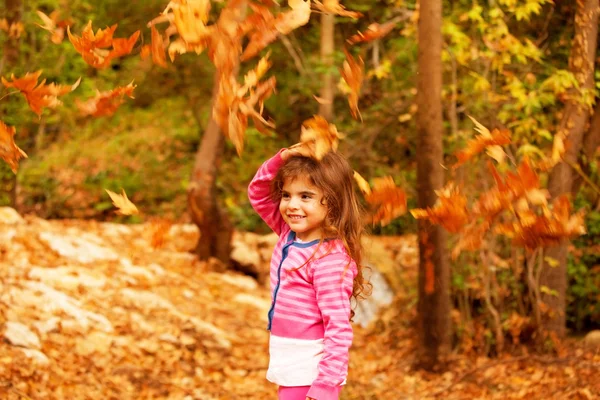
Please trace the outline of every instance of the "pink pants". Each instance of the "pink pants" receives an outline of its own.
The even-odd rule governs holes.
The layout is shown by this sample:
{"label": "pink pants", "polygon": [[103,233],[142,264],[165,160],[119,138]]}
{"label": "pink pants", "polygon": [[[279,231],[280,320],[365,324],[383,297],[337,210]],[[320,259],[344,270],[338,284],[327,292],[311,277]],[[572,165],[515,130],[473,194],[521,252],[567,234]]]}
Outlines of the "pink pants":
{"label": "pink pants", "polygon": [[[278,400],[305,400],[308,392],[311,386],[302,386],[292,387],[280,386],[278,390]],[[341,385],[338,389],[338,396],[341,391]]]}

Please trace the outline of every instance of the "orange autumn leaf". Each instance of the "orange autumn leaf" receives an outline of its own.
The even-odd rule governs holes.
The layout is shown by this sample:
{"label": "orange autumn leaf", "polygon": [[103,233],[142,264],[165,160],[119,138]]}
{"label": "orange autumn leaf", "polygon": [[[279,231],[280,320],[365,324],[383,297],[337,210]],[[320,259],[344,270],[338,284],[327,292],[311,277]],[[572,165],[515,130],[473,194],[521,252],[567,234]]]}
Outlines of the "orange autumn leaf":
{"label": "orange autumn leaf", "polygon": [[8,21],[5,17],[0,20],[0,30],[7,32],[9,37],[15,39],[19,39],[24,30],[24,24],[20,21],[14,22],[9,25]]}
{"label": "orange autumn leaf", "polygon": [[[266,131],[266,127],[275,128],[273,122],[265,120],[261,114],[264,102],[275,90],[276,78],[272,77],[262,82],[255,81],[250,77],[244,86],[239,85],[235,78],[230,76],[223,76],[219,83],[219,89],[213,112],[213,117],[221,129],[224,135],[230,139],[235,146],[239,156],[243,150],[245,134],[248,124],[248,118],[252,119],[256,127],[260,131]],[[262,71],[255,71],[254,73],[262,76],[266,70]],[[265,67],[259,61],[258,70]],[[257,83],[255,88],[250,86],[253,83]]]}
{"label": "orange autumn leaf", "polygon": [[417,219],[427,219],[433,224],[438,224],[444,227],[447,231],[455,233],[460,231],[469,222],[469,215],[467,207],[467,199],[453,183],[449,183],[443,189],[436,191],[438,198],[433,208],[419,209],[410,210],[413,217]]}
{"label": "orange autumn leaf", "polygon": [[346,56],[346,60],[344,61],[342,69],[340,71],[342,77],[349,87],[350,88],[350,92],[348,96],[348,100],[352,116],[356,119],[360,118],[362,121],[362,117],[358,108],[358,99],[364,76],[364,60],[358,55],[358,62],[344,47],[344,52]]}
{"label": "orange autumn leaf", "polygon": [[462,251],[473,251],[478,250],[484,245],[484,238],[490,227],[490,222],[486,220],[479,224],[472,223],[465,228],[461,230],[459,239],[457,243],[454,247],[451,254],[452,259],[456,260]]}
{"label": "orange autumn leaf", "polygon": [[571,206],[568,198],[565,194],[555,200],[552,205],[552,209],[546,209],[545,215],[538,215],[530,211],[520,213],[520,218],[513,222],[499,225],[496,229],[496,233],[512,238],[513,244],[531,249],[559,245],[563,239],[576,237],[586,233],[584,217],[584,210],[571,215]]}
{"label": "orange autumn leaf", "polygon": [[344,135],[337,131],[337,127],[333,124],[329,123],[325,118],[319,115],[315,115],[314,117],[303,122],[301,132],[300,143],[305,143],[310,144],[314,152],[314,157],[318,160],[322,159],[324,155],[330,151],[336,151],[338,146],[339,139],[344,137]]}
{"label": "orange autumn leaf", "polygon": [[517,168],[517,173],[509,172],[504,180],[500,175],[493,164],[489,161],[488,166],[496,182],[496,186],[480,195],[473,208],[474,212],[480,215],[485,215],[492,218],[503,211],[512,208],[514,203],[522,199],[533,204],[543,203],[542,196],[546,196],[546,193],[540,189],[540,181],[538,176],[532,168],[528,160],[525,158]]}
{"label": "orange autumn leaf", "polygon": [[[69,39],[78,53],[82,55],[85,62],[94,67],[100,69],[108,67],[113,59],[130,54],[140,34],[139,30],[135,32],[128,38],[120,38],[114,39],[113,36],[118,24],[116,24],[103,30],[99,28],[95,34],[90,20],[79,37],[74,35],[70,31],[70,27],[67,27],[67,32]],[[112,49],[107,49],[112,46]]]}
{"label": "orange autumn leaf", "polygon": [[339,4],[339,0],[323,0],[323,4],[319,1],[316,0],[314,1],[316,9],[324,13],[333,14],[345,17],[349,17],[355,19],[362,17],[363,13],[348,10],[342,5]]}
{"label": "orange autumn leaf", "polygon": [[124,95],[133,98],[133,92],[136,86],[131,83],[129,85],[122,87],[118,87],[109,91],[99,92],[93,97],[83,102],[76,99],[76,104],[82,116],[91,116],[96,117],[113,115],[124,101]]}
{"label": "orange autumn leaf", "polygon": [[16,131],[15,127],[8,127],[4,122],[0,121],[0,158],[7,162],[13,172],[16,173],[18,168],[18,161],[22,158],[27,158],[27,154],[17,146],[13,139]]}
{"label": "orange autumn leaf", "polygon": [[241,61],[245,61],[255,56],[269,44],[275,40],[280,35],[286,35],[295,29],[304,25],[309,21],[311,13],[310,0],[288,0],[289,10],[274,16],[267,7],[256,5],[249,6],[253,9],[254,14],[247,19],[252,24],[245,24],[246,29],[252,31],[249,37],[249,41],[241,57]]}
{"label": "orange autumn leaf", "polygon": [[[169,26],[165,31],[165,37],[163,46],[168,47],[168,53],[171,61],[174,61],[176,55],[193,51],[197,54],[201,54],[208,46],[213,38],[220,33],[216,31],[215,25],[209,26],[207,23],[210,11],[211,5],[209,0],[172,0],[161,14],[149,22],[148,26],[153,27],[157,24],[165,22],[169,22]],[[170,37],[176,34],[180,35],[175,40],[171,41]]]}
{"label": "orange autumn leaf", "polygon": [[396,19],[394,19],[383,24],[373,23],[369,25],[365,33],[359,32],[346,40],[351,45],[364,42],[369,42],[375,40],[380,39],[384,37],[392,31],[398,22]]}
{"label": "orange autumn leaf", "polygon": [[151,45],[143,45],[140,51],[140,56],[142,60],[145,60],[152,55],[152,50]]}
{"label": "orange autumn leaf", "polygon": [[162,14],[173,22],[177,31],[182,39],[188,44],[193,45],[203,42],[211,33],[207,26],[208,19],[211,7],[211,0],[171,0]]}
{"label": "orange autumn leaf", "polygon": [[406,213],[407,209],[407,198],[405,192],[400,188],[396,186],[392,177],[386,177],[373,179],[373,185],[372,192],[366,196],[366,200],[369,205],[375,209],[372,218],[372,223],[381,223],[383,226],[388,224],[394,219]]}
{"label": "orange autumn leaf", "polygon": [[114,206],[118,208],[117,213],[124,215],[131,215],[138,214],[139,212],[136,206],[128,199],[127,195],[122,188],[122,194],[118,194],[106,189],[105,190],[109,195],[112,201]]}
{"label": "orange autumn leaf", "polygon": [[151,53],[154,64],[158,65],[164,68],[167,68],[167,66],[164,41],[162,36],[155,27],[155,25],[151,25]]}
{"label": "orange autumn leaf", "polygon": [[[502,130],[495,129],[491,132],[481,124],[473,118],[469,117],[476,125],[476,129],[480,134],[474,139],[469,140],[465,149],[460,151],[456,154],[458,161],[453,166],[454,169],[463,164],[476,155],[480,153],[488,147],[493,146],[497,146],[509,144],[511,143],[510,132],[504,129]],[[493,150],[491,154],[495,154]]]}
{"label": "orange autumn leaf", "polygon": [[70,25],[71,25],[71,21],[67,20],[59,20],[58,18],[59,12],[56,10],[52,12],[49,16],[39,10],[35,11],[42,21],[44,25],[36,24],[41,28],[50,32],[51,34],[51,41],[56,44],[62,43],[65,33],[65,28]]}
{"label": "orange autumn leaf", "polygon": [[40,116],[44,108],[55,108],[63,103],[57,98],[76,89],[80,83],[80,79],[72,85],[57,85],[53,83],[46,85],[44,80],[38,84],[38,80],[42,73],[41,70],[34,73],[27,73],[23,78],[15,78],[14,74],[11,75],[11,81],[6,80],[3,76],[1,79],[2,83],[8,88],[14,88],[20,91],[25,97],[31,109],[39,116]]}

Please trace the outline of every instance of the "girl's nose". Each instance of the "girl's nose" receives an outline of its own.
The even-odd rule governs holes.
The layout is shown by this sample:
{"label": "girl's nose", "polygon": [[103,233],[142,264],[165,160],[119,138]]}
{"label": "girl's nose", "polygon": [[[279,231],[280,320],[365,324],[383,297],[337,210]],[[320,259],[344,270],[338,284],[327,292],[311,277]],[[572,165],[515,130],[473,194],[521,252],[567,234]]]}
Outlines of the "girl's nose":
{"label": "girl's nose", "polygon": [[294,197],[292,197],[289,202],[288,204],[288,208],[294,210],[294,209],[298,209],[298,199],[297,199]]}

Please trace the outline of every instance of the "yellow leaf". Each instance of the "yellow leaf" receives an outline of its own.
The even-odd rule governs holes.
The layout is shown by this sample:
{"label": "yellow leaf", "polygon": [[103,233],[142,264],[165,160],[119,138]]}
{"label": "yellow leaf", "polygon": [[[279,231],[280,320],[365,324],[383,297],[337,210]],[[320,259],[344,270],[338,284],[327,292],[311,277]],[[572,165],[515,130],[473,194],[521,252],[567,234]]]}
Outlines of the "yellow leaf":
{"label": "yellow leaf", "polygon": [[129,215],[138,214],[139,212],[137,208],[128,198],[123,188],[121,196],[109,190],[105,189],[111,198],[113,202],[114,206],[118,208],[117,212],[123,215]]}
{"label": "yellow leaf", "polygon": [[358,185],[360,190],[367,196],[371,194],[371,189],[368,183],[358,172],[354,171],[354,178]]}
{"label": "yellow leaf", "polygon": [[486,149],[486,153],[500,164],[504,162],[506,155],[506,154],[502,148],[502,147],[498,145],[494,145]]}

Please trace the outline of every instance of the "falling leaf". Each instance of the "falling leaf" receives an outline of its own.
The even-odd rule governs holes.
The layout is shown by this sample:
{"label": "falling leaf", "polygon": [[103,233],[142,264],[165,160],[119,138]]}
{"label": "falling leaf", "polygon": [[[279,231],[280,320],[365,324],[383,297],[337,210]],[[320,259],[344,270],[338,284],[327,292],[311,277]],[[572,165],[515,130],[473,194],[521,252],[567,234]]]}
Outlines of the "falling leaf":
{"label": "falling leaf", "polygon": [[[481,134],[474,139],[468,141],[466,148],[456,154],[458,161],[453,166],[454,169],[463,164],[476,155],[480,153],[489,146],[498,146],[511,143],[510,134],[509,130],[501,130],[495,129],[491,132],[476,120],[469,116],[476,126],[475,130]],[[504,156],[501,155],[497,148],[492,150],[488,153],[495,158],[502,160]]]}
{"label": "falling leaf", "polygon": [[155,64],[160,66],[167,69],[167,66],[164,41],[162,36],[155,27],[153,24],[151,27],[151,49],[152,59]]}
{"label": "falling leaf", "polygon": [[490,225],[488,221],[485,221],[480,224],[471,223],[465,228],[461,230],[458,242],[454,247],[451,254],[452,259],[456,260],[462,251],[473,251],[478,250],[483,247],[485,234],[489,231]]}
{"label": "falling leaf", "polygon": [[193,45],[203,42],[210,35],[211,31],[207,27],[207,23],[211,7],[211,0],[172,0],[167,6],[161,15],[169,15],[173,21],[181,38],[187,43]]}
{"label": "falling leaf", "polygon": [[438,198],[433,208],[421,209],[414,209],[410,211],[415,219],[426,219],[434,224],[438,224],[444,227],[447,231],[455,233],[461,231],[469,220],[469,213],[467,207],[467,198],[451,181],[441,190],[436,191]]}
{"label": "falling leaf", "polygon": [[358,108],[358,99],[364,76],[364,60],[358,55],[358,62],[344,47],[344,52],[346,56],[346,60],[344,61],[342,69],[340,70],[343,80],[347,83],[351,90],[350,94],[348,96],[348,100],[352,115],[356,119],[360,118],[362,121],[362,117]]}
{"label": "falling leaf", "polygon": [[27,154],[16,145],[14,138],[16,131],[15,127],[8,127],[4,122],[0,121],[0,158],[7,162],[13,172],[16,173],[18,168],[18,161],[22,158],[27,158]]}
{"label": "falling leaf", "polygon": [[371,194],[371,189],[369,183],[357,172],[355,170],[353,176],[359,187],[359,188],[364,195],[367,196]]}
{"label": "falling leaf", "polygon": [[405,192],[400,188],[396,186],[392,177],[375,178],[373,181],[373,188],[371,194],[366,197],[367,203],[371,205],[375,210],[372,216],[373,223],[380,223],[383,225],[387,225],[394,219],[406,213],[407,209],[407,198]]}
{"label": "falling leaf", "polygon": [[391,32],[398,23],[398,19],[394,19],[383,24],[373,23],[369,25],[365,33],[359,32],[346,40],[351,45],[364,42],[369,42],[375,40],[380,39],[384,37]]}
{"label": "falling leaf", "polygon": [[323,0],[323,4],[320,1],[314,0],[315,5],[316,9],[324,13],[337,15],[345,17],[349,17],[355,19],[362,17],[363,13],[348,10],[342,5],[339,4],[339,0]]}
{"label": "falling leaf", "polygon": [[7,20],[8,19],[4,18],[0,20],[0,30],[7,32],[9,37],[13,39],[19,39],[24,30],[24,24],[20,21],[14,22],[9,25]]}
{"label": "falling leaf", "polygon": [[249,6],[254,10],[254,15],[249,18],[252,22],[251,31],[249,35],[249,42],[246,46],[240,60],[245,61],[255,56],[269,44],[276,40],[279,35],[285,35],[298,28],[308,23],[311,13],[310,0],[289,0],[288,3],[290,10],[280,13],[275,17],[266,6],[254,5]]}
{"label": "falling leaf", "polygon": [[324,105],[333,103],[329,100],[327,100],[315,95],[313,95],[313,97],[318,103]]}
{"label": "falling leaf", "polygon": [[108,193],[113,202],[114,206],[118,208],[117,213],[124,215],[132,215],[140,213],[137,208],[128,198],[123,188],[122,190],[122,194],[117,194],[107,189],[104,190]]}
{"label": "falling leaf", "polygon": [[325,118],[319,115],[315,115],[314,117],[303,122],[301,132],[300,143],[314,143],[314,157],[318,160],[322,159],[323,156],[330,151],[336,151],[338,146],[339,139],[344,137],[343,133],[338,132],[337,128],[334,124],[330,124]]}
{"label": "falling leaf", "polygon": [[2,77],[1,82],[8,88],[13,87],[21,92],[25,97],[31,109],[40,117],[43,108],[55,108],[63,103],[57,98],[76,89],[80,82],[80,78],[72,85],[57,85],[53,83],[46,85],[44,80],[38,84],[38,80],[42,73],[41,70],[34,73],[28,73],[23,77],[18,79],[11,75],[11,82]]}
{"label": "falling leaf", "polygon": [[504,163],[506,156],[506,154],[501,146],[495,145],[486,149],[486,153],[500,164]]}
{"label": "falling leaf", "polygon": [[144,60],[151,56],[152,54],[152,46],[150,45],[143,45],[140,51],[140,57]]}
{"label": "falling leaf", "polygon": [[59,12],[56,10],[52,12],[49,16],[39,10],[35,11],[42,21],[44,25],[36,24],[40,27],[50,32],[51,34],[51,41],[56,44],[62,43],[65,33],[65,28],[71,24],[71,21],[63,20],[58,19]]}
{"label": "falling leaf", "polygon": [[76,104],[82,116],[91,116],[96,117],[113,115],[124,101],[124,95],[133,98],[133,92],[136,86],[131,83],[129,85],[122,87],[118,87],[112,90],[103,92],[97,92],[97,95],[83,102],[76,99]]}
{"label": "falling leaf", "polygon": [[[82,55],[85,62],[94,67],[100,69],[107,68],[114,59],[131,53],[136,42],[140,34],[139,30],[135,32],[128,38],[120,38],[114,39],[113,36],[118,24],[116,24],[103,30],[99,28],[95,34],[92,28],[92,23],[90,20],[79,37],[74,35],[70,31],[70,27],[67,27],[67,32],[69,39],[78,53]],[[107,49],[112,46],[111,50]]]}

